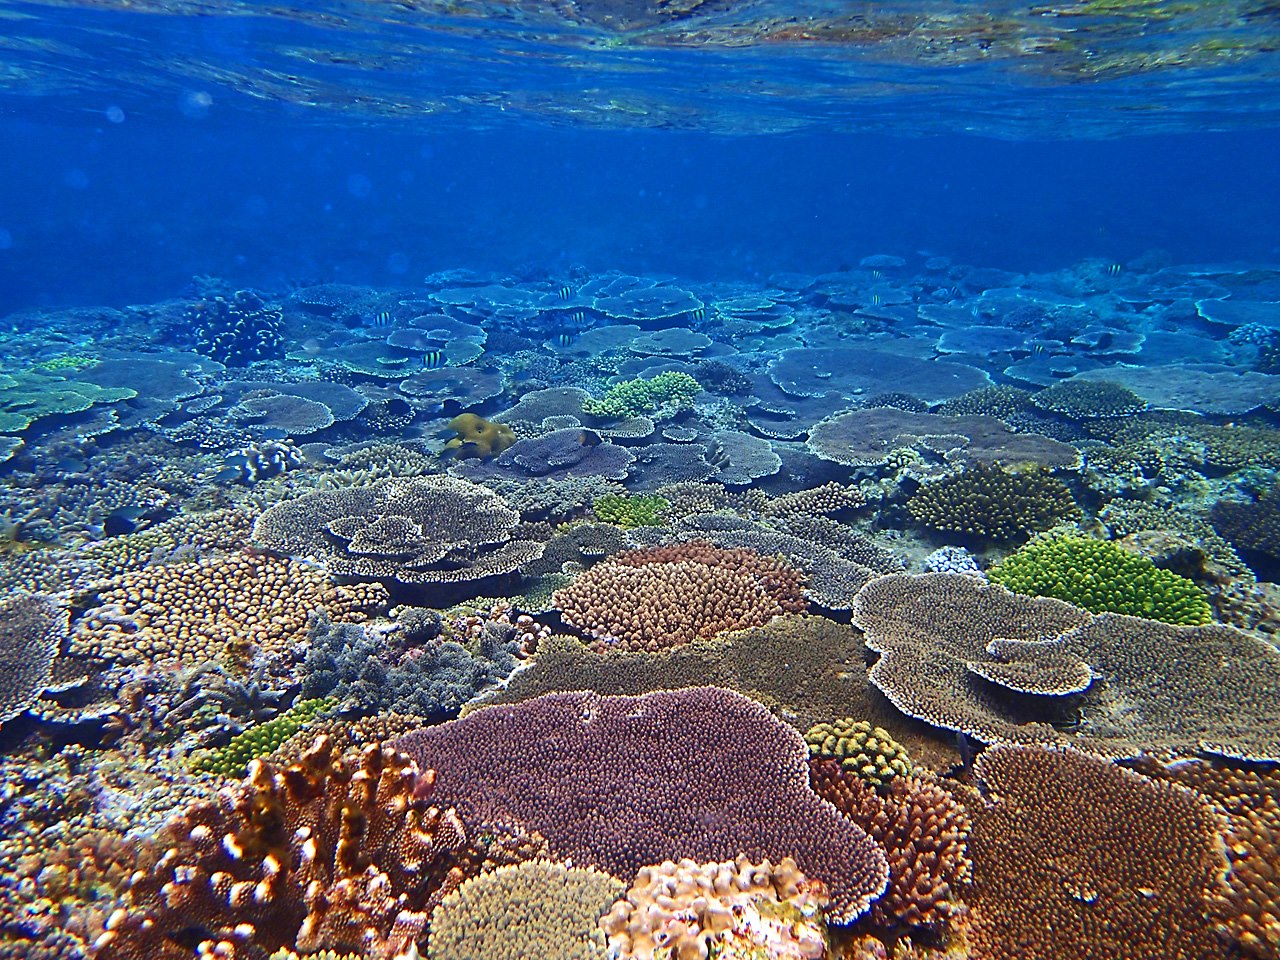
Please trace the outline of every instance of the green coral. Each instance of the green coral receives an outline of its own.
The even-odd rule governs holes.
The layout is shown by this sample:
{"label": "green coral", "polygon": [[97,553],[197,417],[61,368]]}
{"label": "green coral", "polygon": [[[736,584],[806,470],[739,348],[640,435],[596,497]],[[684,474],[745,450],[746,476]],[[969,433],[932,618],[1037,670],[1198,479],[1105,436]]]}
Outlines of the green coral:
{"label": "green coral", "polygon": [[74,371],[95,365],[99,362],[97,358],[85,355],[59,355],[36,363],[32,366],[36,369],[49,371],[68,370]]}
{"label": "green coral", "polygon": [[670,503],[666,498],[659,495],[631,495],[605,494],[595,499],[592,508],[598,520],[626,528],[661,525],[663,516],[670,507]]}
{"label": "green coral", "polygon": [[922,487],[907,504],[908,510],[919,523],[931,529],[1002,542],[1026,538],[1032,534],[1049,530],[1060,522],[1079,518],[1081,512],[1066,485],[1041,469],[1013,473],[996,465],[979,463],[962,472]]}
{"label": "green coral", "polygon": [[583,411],[589,415],[617,419],[636,416],[658,410],[676,410],[689,407],[702,388],[696,379],[690,375],[679,371],[667,371],[647,380],[640,378],[621,382],[613,386],[600,398],[590,398],[583,403]]}
{"label": "green coral", "polygon": [[1199,625],[1211,622],[1211,609],[1204,594],[1191,580],[1156,566],[1151,560],[1130,552],[1111,541],[1069,535],[1049,537],[1032,542],[989,571],[989,579],[1017,593],[1061,599],[1095,613],[1113,612],[1176,624]]}
{"label": "green coral", "polygon": [[194,772],[213,773],[231,777],[243,775],[251,760],[268,755],[318,716],[337,707],[338,701],[333,698],[320,698],[302,701],[273,719],[253,726],[234,737],[226,746],[193,752],[187,761]]}
{"label": "green coral", "polygon": [[911,775],[913,768],[908,752],[882,727],[873,727],[869,722],[843,718],[830,723],[817,723],[804,734],[811,756],[816,759],[826,758],[839,760],[842,768],[854,774],[877,790],[883,789],[897,776],[907,777]]}

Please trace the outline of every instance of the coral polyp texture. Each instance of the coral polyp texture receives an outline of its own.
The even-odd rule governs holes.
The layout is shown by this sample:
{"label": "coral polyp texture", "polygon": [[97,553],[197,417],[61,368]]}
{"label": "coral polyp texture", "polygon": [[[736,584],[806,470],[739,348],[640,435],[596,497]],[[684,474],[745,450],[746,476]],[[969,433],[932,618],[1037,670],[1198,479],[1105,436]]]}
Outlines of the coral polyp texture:
{"label": "coral polyp texture", "polygon": [[568,625],[596,641],[599,647],[652,651],[715,636],[721,633],[761,625],[784,613],[801,612],[806,608],[801,573],[780,561],[747,548],[724,549],[694,540],[685,544],[620,552],[579,575],[569,586],[553,594],[552,601]]}
{"label": "coral polyp texture", "polygon": [[334,585],[321,570],[288,559],[244,551],[233,555],[189,562],[145,567],[123,575],[116,584],[99,592],[98,601],[77,624],[72,643],[73,652],[100,660],[129,663],[175,660],[183,662],[220,661],[243,668],[256,656],[282,662],[292,661],[294,647],[307,638],[309,617],[318,610],[339,621],[361,621],[386,605],[387,592],[378,584]]}
{"label": "coral polyp texture", "polygon": [[647,414],[666,416],[690,406],[702,389],[698,381],[687,373],[670,370],[648,379],[639,378],[622,382],[610,387],[602,397],[586,399],[581,408],[586,414],[604,419],[619,419]]}
{"label": "coral polyp texture", "polygon": [[197,947],[203,957],[259,956],[273,950],[358,952],[362,957],[391,960],[424,939],[429,914],[442,897],[465,880],[466,830],[455,812],[432,803],[433,776],[396,751],[374,747],[337,758],[323,736],[295,763],[282,768],[254,760],[247,779],[187,807],[140,849],[138,871],[130,878],[123,903],[94,943],[96,960],[187,960]]}
{"label": "coral polyp texture", "polygon": [[995,747],[979,757],[974,770],[983,791],[983,804],[976,810],[968,847],[974,868],[968,936],[974,960],[1150,960],[1201,960],[1225,955],[1209,915],[1222,892],[1225,868],[1219,818],[1207,801],[1195,793],[1071,751],[1030,747]]}
{"label": "coral polyp texture", "polygon": [[861,779],[874,789],[885,788],[896,777],[909,775],[912,770],[911,760],[905,749],[885,730],[866,721],[856,721],[851,718],[843,718],[834,722],[817,724],[807,730],[805,736],[812,757],[833,759],[846,771]]}
{"label": "coral polyp texture", "polygon": [[253,539],[270,550],[323,563],[331,573],[344,576],[389,580],[407,584],[464,583],[508,573],[541,555],[543,544],[518,537],[519,515],[504,499],[484,486],[445,475],[400,479],[392,478],[367,485],[312,493],[271,506],[256,519]]}
{"label": "coral polyp texture", "polygon": [[607,697],[585,692],[554,693],[512,706],[487,707],[461,719],[406,735],[394,745],[437,773],[436,800],[453,805],[473,830],[489,823],[517,824],[546,838],[551,857],[633,878],[641,867],[669,860],[722,861],[745,855],[754,861],[794,859],[806,876],[823,882],[831,893],[831,917],[844,922],[864,913],[885,887],[888,872],[884,855],[866,833],[818,797],[808,785],[806,745],[798,732],[773,717],[761,704],[725,689],[702,687],[627,697]]}
{"label": "coral polyp texture", "polygon": [[1061,599],[1096,613],[1109,612],[1126,614],[1177,624],[1205,624],[1211,620],[1211,610],[1203,591],[1187,578],[1156,566],[1151,560],[1131,552],[1114,542],[1076,536],[1054,536],[1030,543],[987,572],[990,579],[1017,593]]}
{"label": "coral polyp texture", "polygon": [[526,960],[604,960],[607,947],[605,935],[598,926],[601,917],[625,890],[625,883],[601,871],[540,859],[502,866],[472,878],[442,899],[431,915],[428,960]]}
{"label": "coral polyp texture", "polygon": [[966,536],[981,540],[1008,541],[1024,539],[1035,533],[1046,531],[1061,522],[1080,518],[1081,512],[1066,485],[1045,471],[1037,469],[1020,472],[1008,471],[997,465],[979,463],[964,471],[922,487],[906,505],[917,522],[929,529]]}
{"label": "coral polyp texture", "polygon": [[732,861],[699,863],[686,859],[642,867],[624,898],[618,900],[600,922],[608,937],[610,956],[623,960],[648,960],[714,957],[735,960],[766,957],[770,960],[821,960],[827,956],[827,935],[824,914],[826,894],[822,884],[808,880],[789,857],[776,865],[767,860],[757,864],[742,855]]}
{"label": "coral polyp texture", "polygon": [[914,775],[895,778],[885,790],[878,791],[834,759],[813,757],[809,766],[814,789],[851,820],[868,831],[887,853],[890,876],[888,888],[872,907],[871,921],[880,926],[901,931],[924,928],[937,933],[950,919],[964,915],[963,896],[972,872],[966,846],[972,822],[964,805],[939,779]]}
{"label": "coral polyp texture", "polygon": [[52,680],[53,665],[68,635],[69,612],[46,598],[32,594],[14,593],[0,601],[0,723],[19,715],[33,705]]}

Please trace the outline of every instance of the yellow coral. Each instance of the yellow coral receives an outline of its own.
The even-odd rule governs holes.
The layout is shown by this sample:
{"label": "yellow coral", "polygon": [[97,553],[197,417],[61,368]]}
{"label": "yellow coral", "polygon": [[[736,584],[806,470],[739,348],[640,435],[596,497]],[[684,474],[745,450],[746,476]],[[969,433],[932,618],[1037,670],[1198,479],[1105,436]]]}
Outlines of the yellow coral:
{"label": "yellow coral", "polygon": [[446,443],[446,450],[455,450],[457,458],[488,458],[496,455],[514,444],[517,439],[512,429],[508,425],[491,422],[473,413],[464,413],[457,416],[450,421],[448,428],[459,435]]}

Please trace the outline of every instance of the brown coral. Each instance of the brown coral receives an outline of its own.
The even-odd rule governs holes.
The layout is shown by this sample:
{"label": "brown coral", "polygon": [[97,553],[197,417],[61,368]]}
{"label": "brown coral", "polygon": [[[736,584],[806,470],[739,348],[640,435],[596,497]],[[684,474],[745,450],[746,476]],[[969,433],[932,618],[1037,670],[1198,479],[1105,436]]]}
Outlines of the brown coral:
{"label": "brown coral", "polygon": [[285,947],[303,952],[359,950],[369,957],[387,959],[407,949],[422,936],[430,909],[465,878],[457,863],[465,848],[465,831],[456,813],[430,803],[434,776],[394,750],[373,748],[337,759],[323,736],[299,762],[283,769],[255,760],[246,780],[184,810],[145,849],[125,900],[95,944],[97,960],[158,960],[189,957],[198,941],[203,952],[234,956],[238,944],[265,951]]}
{"label": "brown coral", "polygon": [[885,849],[891,877],[885,894],[872,906],[871,920],[878,925],[897,930],[922,926],[937,931],[947,920],[963,911],[959,895],[969,880],[971,865],[965,849],[971,821],[962,802],[938,780],[925,774],[894,778],[886,791],[879,793],[855,773],[842,767],[838,759],[811,758],[811,779],[816,791],[864,829]]}
{"label": "brown coral", "polygon": [[32,594],[15,593],[0,600],[0,723],[18,715],[33,705],[52,680],[53,664],[68,633],[68,612],[46,598]]}
{"label": "brown coral", "polygon": [[1068,750],[1003,745],[986,751],[975,765],[986,803],[976,810],[968,848],[974,864],[969,935],[974,960],[1201,960],[1224,955],[1207,914],[1220,890],[1224,863],[1218,833],[1221,822],[1210,806],[1195,793]]}
{"label": "brown coral", "polygon": [[569,587],[556,592],[552,600],[570,626],[599,641],[598,649],[615,648],[654,651],[735,630],[761,625],[786,612],[802,612],[806,605],[800,573],[790,566],[746,548],[724,549],[699,540],[677,545],[621,552],[577,577]]}
{"label": "brown coral", "polygon": [[72,653],[115,662],[152,662],[169,658],[182,662],[224,661],[241,667],[253,656],[290,660],[294,646],[308,638],[308,618],[318,609],[337,621],[359,621],[386,603],[387,593],[379,584],[333,585],[322,571],[293,561],[245,551],[234,555],[178,564],[151,566],[126,574],[99,594],[99,604],[88,611],[73,636]]}

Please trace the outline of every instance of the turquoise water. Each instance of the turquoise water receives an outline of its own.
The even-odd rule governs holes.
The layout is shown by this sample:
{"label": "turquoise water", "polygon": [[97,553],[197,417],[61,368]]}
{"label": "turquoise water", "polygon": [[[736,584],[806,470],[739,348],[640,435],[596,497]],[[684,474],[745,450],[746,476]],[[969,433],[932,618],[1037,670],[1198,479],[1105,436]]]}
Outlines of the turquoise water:
{"label": "turquoise water", "polygon": [[1275,957],[1280,791],[1280,187],[1275,4],[1096,0],[1056,4],[683,2],[405,3],[0,3],[0,921],[0,957],[187,958],[851,958],[1027,960]]}

